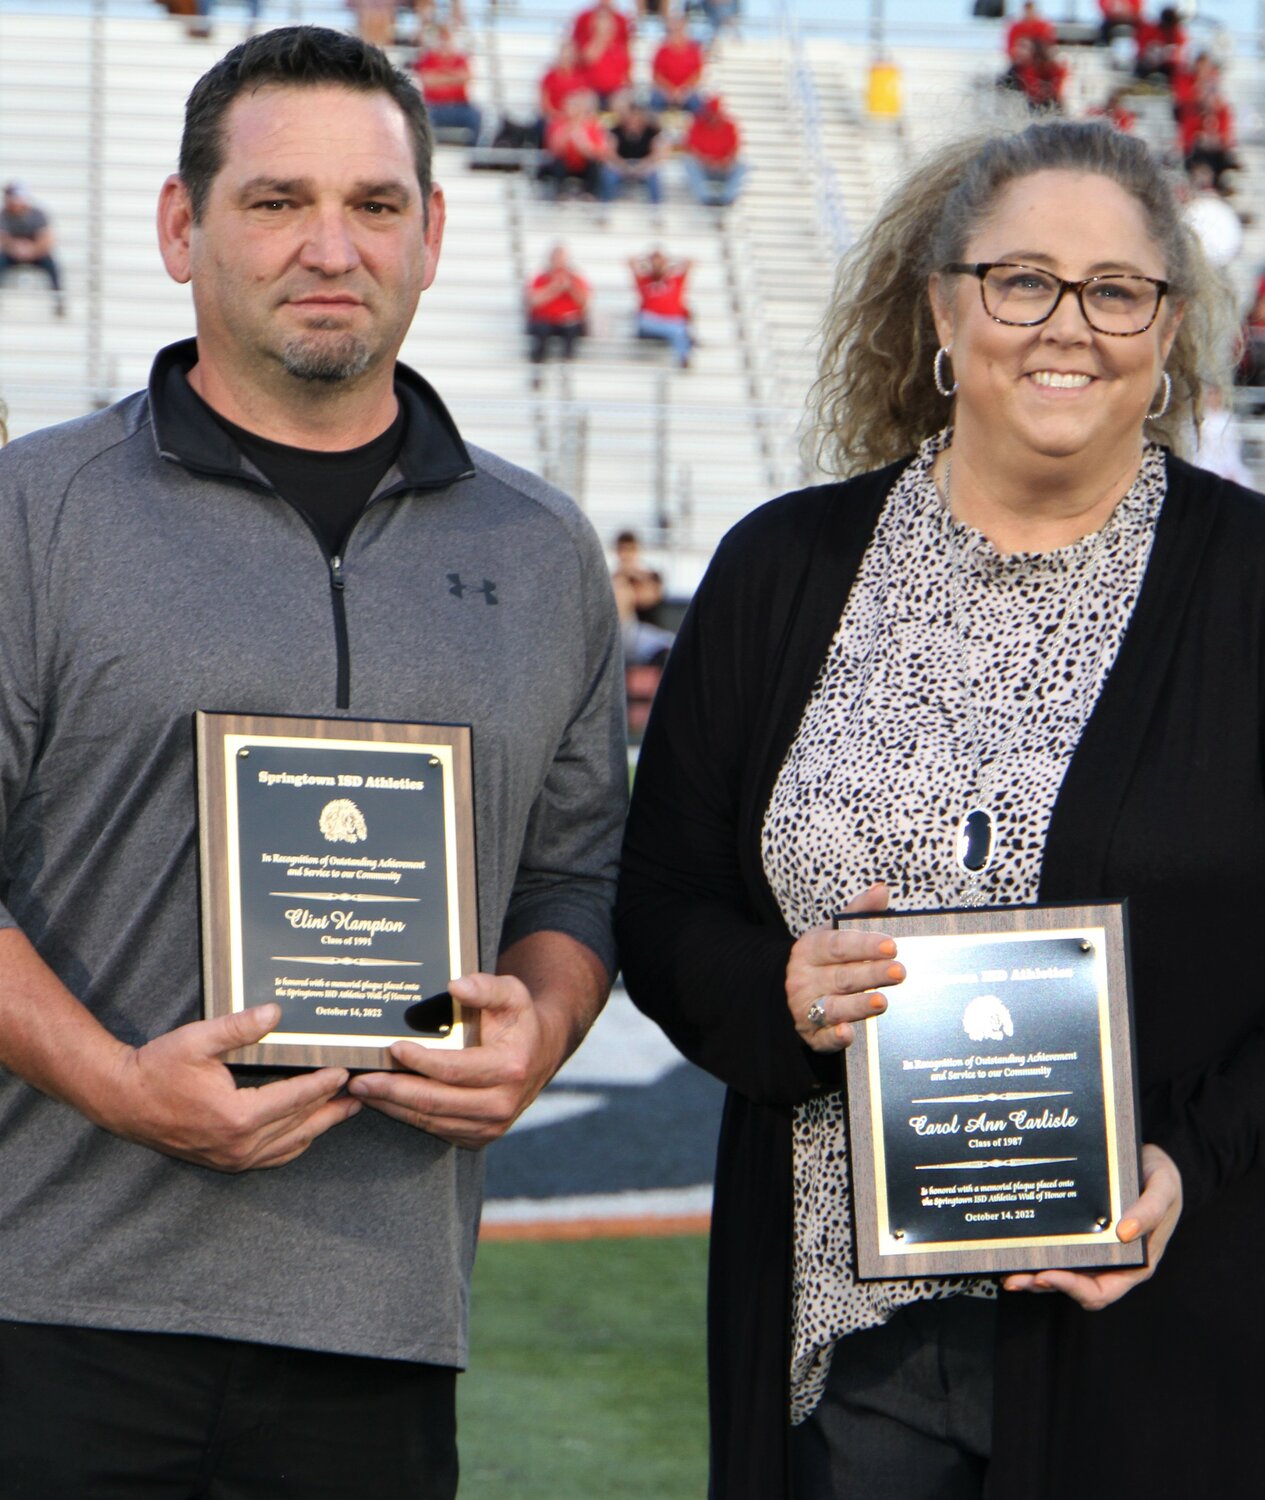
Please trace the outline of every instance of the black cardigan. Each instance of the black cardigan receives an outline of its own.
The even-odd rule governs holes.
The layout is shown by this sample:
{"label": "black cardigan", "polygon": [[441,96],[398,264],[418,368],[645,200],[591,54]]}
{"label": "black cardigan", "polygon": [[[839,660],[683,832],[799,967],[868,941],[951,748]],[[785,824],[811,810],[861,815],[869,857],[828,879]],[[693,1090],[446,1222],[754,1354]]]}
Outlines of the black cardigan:
{"label": "black cardigan", "polygon": [[[1041,900],[1129,898],[1144,1138],[1162,1144],[1182,1171],[1186,1208],[1157,1276],[1102,1313],[1086,1314],[1064,1297],[1002,1294],[998,1336],[994,1455],[987,1494],[995,1500],[1066,1500],[1086,1488],[1189,1497],[1257,1492],[1265,1459],[1265,1434],[1251,1362],[1265,1333],[1265,957],[1256,933],[1265,923],[1265,505],[1260,497],[1170,457],[1168,491],[1141,594],[1115,663],[1072,759],[1050,821],[1040,889]],[[686,1055],[729,1085],[719,1147],[709,1289],[709,1348],[713,1500],[782,1500],[790,1495],[787,1429],[792,1203],[791,1112],[816,1089],[842,1086],[838,1058],[821,1059],[798,1040],[787,1013],[782,982],[791,941],[762,871],[759,826],[888,490],[903,464],[858,479],[786,495],[744,518],[723,541],[688,613],[657,696],[637,772],[616,916],[628,991]]]}

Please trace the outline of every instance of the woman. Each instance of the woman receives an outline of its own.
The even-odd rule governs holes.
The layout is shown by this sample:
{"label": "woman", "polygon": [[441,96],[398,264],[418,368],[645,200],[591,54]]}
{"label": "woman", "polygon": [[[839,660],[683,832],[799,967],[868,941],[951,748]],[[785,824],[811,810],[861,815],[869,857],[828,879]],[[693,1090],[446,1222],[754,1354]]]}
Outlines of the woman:
{"label": "woman", "polygon": [[[729,1084],[718,1162],[709,1298],[713,1493],[719,1500],[920,1499],[1061,1500],[1087,1492],[1188,1496],[1255,1492],[1262,1455],[1256,1381],[1240,1342],[1265,1332],[1258,1246],[1265,1241],[1265,1027],[1255,931],[1265,897],[1265,802],[1260,761],[1265,702],[1265,507],[1259,497],[1186,465],[1169,452],[1192,424],[1232,315],[1144,145],[1103,125],[1055,122],[942,151],[893,197],[844,267],[828,324],[816,405],[824,459],[857,478],[788,495],[745,518],[722,543],[679,635],[652,714],[638,770],[618,915],[628,991],[689,1057]],[[1121,1239],[1149,1235],[1150,1266],[1095,1276],[1057,1272],[984,1280],[858,1283],[852,1277],[841,1059],[859,1021],[901,1001],[899,956],[882,931],[881,910],[1129,898],[1143,1133],[1143,1193],[1117,1226]],[[974,875],[954,855],[965,810],[993,808],[996,859]],[[825,924],[844,907],[877,916],[837,934]]]}

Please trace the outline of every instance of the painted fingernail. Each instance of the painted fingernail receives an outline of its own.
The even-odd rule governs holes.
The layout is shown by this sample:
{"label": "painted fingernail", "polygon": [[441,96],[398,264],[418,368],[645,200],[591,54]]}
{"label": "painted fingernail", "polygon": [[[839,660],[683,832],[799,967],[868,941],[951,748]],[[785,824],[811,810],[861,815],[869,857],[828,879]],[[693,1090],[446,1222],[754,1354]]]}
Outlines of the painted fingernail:
{"label": "painted fingernail", "polygon": [[876,995],[870,997],[870,1008],[876,1012],[880,1012],[886,1009],[886,1001],[880,996]]}
{"label": "painted fingernail", "polygon": [[1127,1243],[1137,1237],[1140,1230],[1140,1226],[1137,1220],[1132,1218],[1127,1218],[1119,1222],[1117,1229],[1117,1236],[1119,1241]]}
{"label": "painted fingernail", "polygon": [[887,971],[887,979],[893,982],[898,982],[904,979],[906,972],[901,964],[895,963],[890,965]]}
{"label": "painted fingernail", "polygon": [[879,946],[878,952],[881,957],[894,957],[897,951],[895,942],[890,939],[884,939]]}

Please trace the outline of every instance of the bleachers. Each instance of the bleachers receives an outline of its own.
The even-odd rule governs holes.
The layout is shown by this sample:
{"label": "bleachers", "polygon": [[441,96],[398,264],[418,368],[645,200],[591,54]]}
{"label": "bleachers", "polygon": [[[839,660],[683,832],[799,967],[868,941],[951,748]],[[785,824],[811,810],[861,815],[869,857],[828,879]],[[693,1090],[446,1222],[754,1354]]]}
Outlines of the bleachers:
{"label": "bleachers", "polygon": [[[675,162],[668,166],[666,203],[658,214],[638,197],[611,205],[544,202],[524,174],[472,170],[463,148],[440,146],[435,170],[450,205],[444,256],[402,353],[441,390],[467,436],[572,488],[605,536],[631,524],[662,544],[653,555],[678,590],[691,588],[722,531],[748,508],[806,478],[795,435],[814,368],[814,345],[833,279],[836,250],[820,208],[818,170],[805,146],[804,102],[790,39],[754,34],[726,38],[710,66],[709,86],[724,95],[741,123],[750,174],[740,202],[723,214],[694,205]],[[0,175],[22,177],[53,214],[68,286],[69,315],[55,322],[41,279],[23,275],[0,288],[0,382],[15,434],[88,410],[144,383],[154,349],[193,330],[189,292],[167,279],[156,250],[152,215],[159,185],[174,165],[184,98],[212,58],[242,35],[232,7],[223,7],[214,44],[194,42],[159,12],[77,18],[37,12],[0,14]],[[817,133],[842,197],[850,234],[862,234],[888,183],[951,125],[989,113],[1001,60],[995,32],[984,27],[974,47],[900,46],[902,112],[898,122],[865,115],[869,45],[813,34],[798,53],[815,86]],[[534,389],[521,331],[523,282],[560,238],[595,289],[591,335],[572,366],[549,365]],[[691,371],[676,372],[664,347],[635,340],[629,257],[658,244],[695,262],[690,287],[701,342]],[[501,23],[491,8],[480,15],[471,38],[478,97],[495,115],[533,116],[538,78],[556,47],[557,30]],[[1075,48],[1070,93],[1074,109],[1105,96],[1112,77],[1107,53]],[[1242,260],[1244,281],[1255,272],[1265,250],[1257,227]],[[648,26],[638,40],[638,77],[645,78],[656,32]],[[1256,147],[1247,148],[1252,177],[1244,201],[1260,178]],[[1146,127],[1162,134],[1166,121],[1150,109]]]}

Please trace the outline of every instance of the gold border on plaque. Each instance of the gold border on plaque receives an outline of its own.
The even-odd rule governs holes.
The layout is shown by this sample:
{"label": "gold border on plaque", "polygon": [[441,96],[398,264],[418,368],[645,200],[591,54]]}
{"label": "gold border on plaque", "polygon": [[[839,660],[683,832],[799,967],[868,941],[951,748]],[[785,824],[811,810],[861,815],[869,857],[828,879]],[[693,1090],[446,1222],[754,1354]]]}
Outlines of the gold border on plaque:
{"label": "gold border on plaque", "polygon": [[[1007,943],[1078,937],[1093,942],[1110,1222],[1101,1230],[1051,1235],[1014,1234],[996,1238],[901,1242],[890,1232],[881,1074],[882,1016],[858,1024],[846,1061],[849,1098],[849,1142],[853,1166],[854,1238],[860,1279],[934,1274],[988,1274],[995,1271],[1141,1264],[1146,1257],[1143,1241],[1121,1242],[1111,1233],[1126,1204],[1138,1196],[1140,1174],[1122,905],[1015,907],[939,913],[878,913],[839,921],[890,933],[896,940],[900,959],[916,959],[916,945],[976,946],[992,937]],[[901,986],[893,986],[888,997],[892,1005],[900,1005]]]}
{"label": "gold border on plaque", "polygon": [[[237,773],[240,752],[259,746],[306,749],[317,747],[374,755],[428,755],[443,767],[443,823],[448,923],[448,967],[453,975],[475,972],[479,967],[470,727],[365,720],[199,713],[195,715],[198,756],[200,866],[201,875],[204,1005],[207,1017],[247,1010],[243,949]],[[398,1070],[388,1048],[402,1039],[437,1049],[458,1049],[477,1041],[477,1013],[455,1005],[453,1027],[445,1037],[406,1031],[394,1034],[275,1032],[229,1056],[228,1061],[271,1066],[341,1066]]]}

